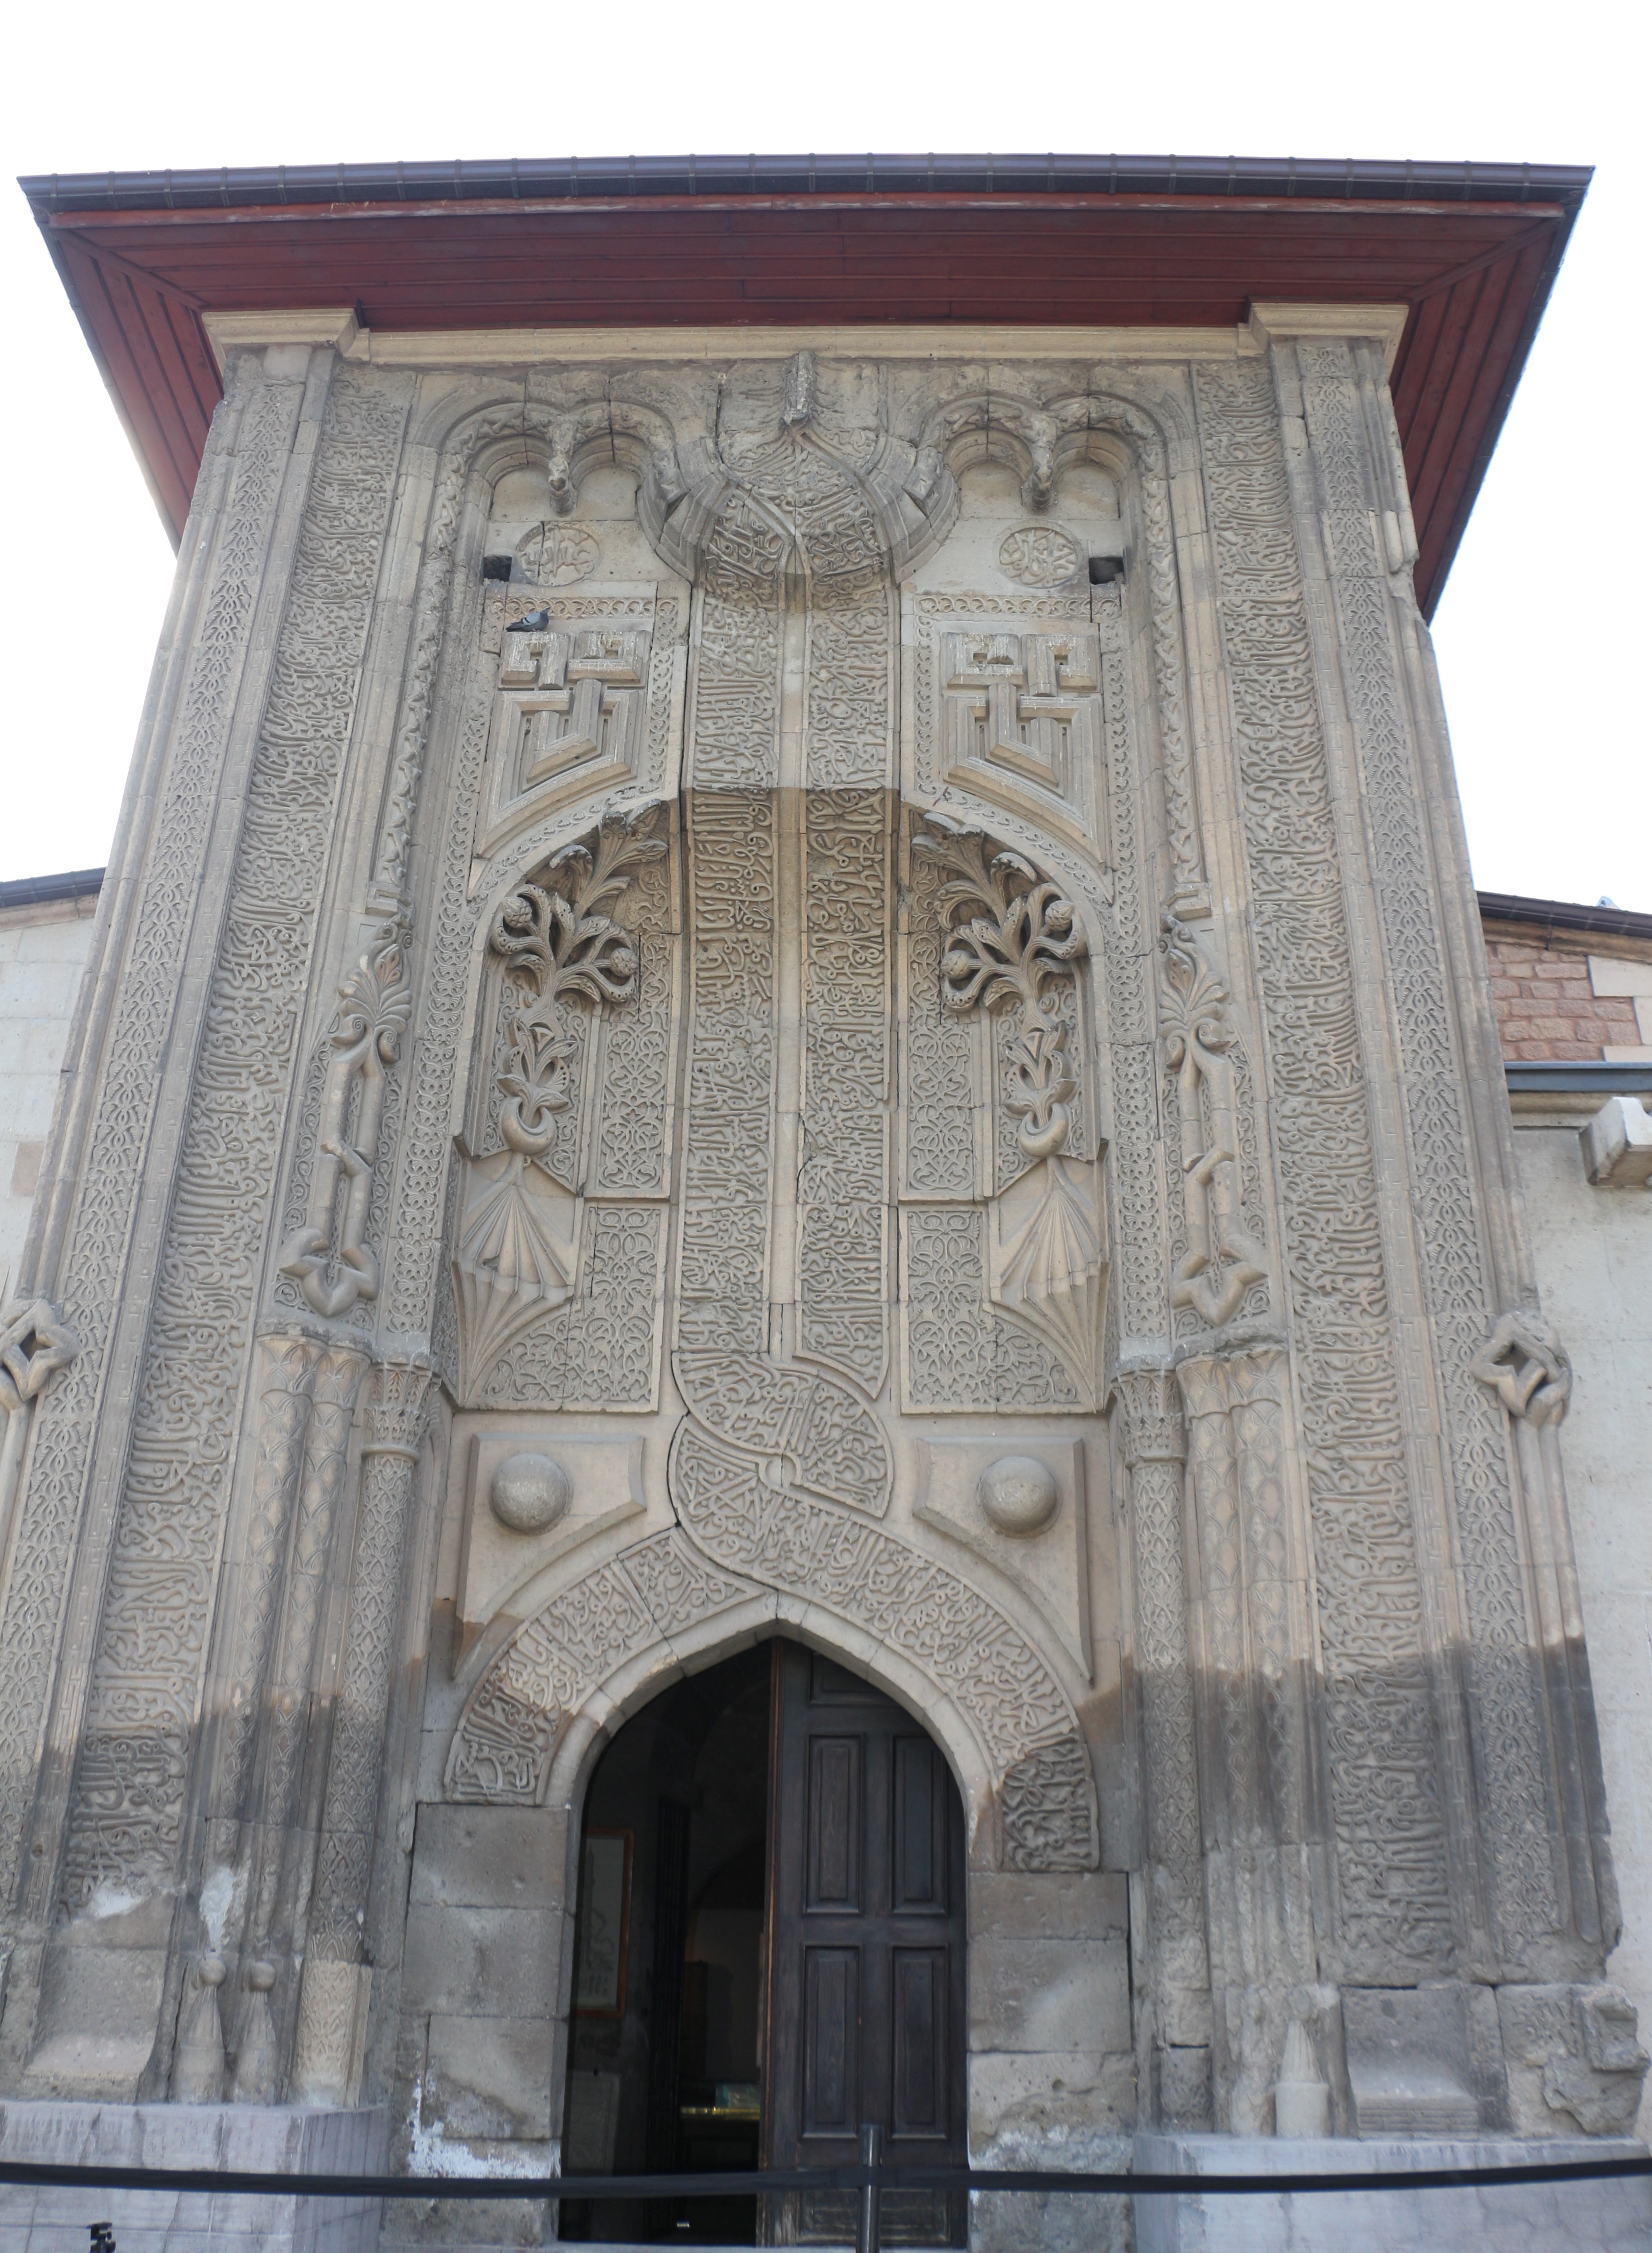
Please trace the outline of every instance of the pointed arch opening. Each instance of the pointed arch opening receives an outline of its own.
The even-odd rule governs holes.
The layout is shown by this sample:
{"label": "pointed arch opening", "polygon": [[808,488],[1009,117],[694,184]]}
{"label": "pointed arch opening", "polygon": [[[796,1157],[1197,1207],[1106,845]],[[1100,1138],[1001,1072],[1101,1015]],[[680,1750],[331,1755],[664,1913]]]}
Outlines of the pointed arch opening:
{"label": "pointed arch opening", "polygon": [[[947,2165],[965,2157],[965,1828],[962,1800],[941,1748],[917,1718],[862,1677],[803,1643],[775,1636],[672,1685],[614,1733],[589,1775],[577,1855],[562,2150],[565,2173],[687,2173],[852,2163],[862,2123],[876,2122],[895,2164]],[[561,2235],[590,2243],[841,2243],[854,2233],[853,2193],[807,2192],[772,2197],[566,2203]],[[892,2243],[938,2245],[963,2243],[962,2202],[942,2193],[887,2194],[884,2228]]]}

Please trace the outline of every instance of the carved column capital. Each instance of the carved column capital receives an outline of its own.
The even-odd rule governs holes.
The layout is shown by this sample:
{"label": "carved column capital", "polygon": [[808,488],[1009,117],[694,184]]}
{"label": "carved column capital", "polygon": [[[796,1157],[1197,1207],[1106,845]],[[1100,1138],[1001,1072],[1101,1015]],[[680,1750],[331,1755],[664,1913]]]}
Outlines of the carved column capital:
{"label": "carved column capital", "polygon": [[0,1310],[0,1412],[15,1412],[42,1393],[53,1377],[70,1365],[79,1351],[78,1338],[45,1298],[14,1301]]}
{"label": "carved column capital", "polygon": [[1187,1454],[1187,1438],[1182,1415],[1181,1399],[1175,1372],[1166,1367],[1120,1368],[1113,1377],[1113,1389],[1122,1408],[1126,1461],[1129,1468],[1150,1461],[1184,1461]]}
{"label": "carved column capital", "polygon": [[416,1457],[422,1434],[429,1397],[436,1373],[423,1361],[387,1361],[375,1367],[366,1410],[363,1455],[394,1454],[411,1461]]}
{"label": "carved column capital", "polygon": [[1288,1361],[1284,1345],[1276,1340],[1262,1339],[1229,1346],[1223,1350],[1188,1355],[1177,1360],[1175,1369],[1188,1417],[1192,1419],[1230,1412],[1263,1400],[1283,1406]]}

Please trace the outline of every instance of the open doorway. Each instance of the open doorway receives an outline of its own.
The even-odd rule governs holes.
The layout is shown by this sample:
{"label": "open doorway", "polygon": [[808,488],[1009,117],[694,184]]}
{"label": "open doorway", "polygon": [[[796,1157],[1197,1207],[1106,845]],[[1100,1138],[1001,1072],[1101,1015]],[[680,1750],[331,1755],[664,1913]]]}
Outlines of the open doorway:
{"label": "open doorway", "polygon": [[[582,1843],[562,2166],[567,2173],[701,2172],[853,2163],[861,2121],[881,2124],[890,2163],[935,2166],[964,2158],[964,1832],[961,1801],[939,1749],[913,1716],[857,1676],[799,1645],[777,1638],[673,1686],[622,1728],[597,1765],[587,1796]],[[564,2203],[561,2235],[602,2242],[840,2243],[854,2234],[853,2194]],[[917,2191],[884,2196],[885,2241],[931,2245],[963,2243],[963,2200]]]}

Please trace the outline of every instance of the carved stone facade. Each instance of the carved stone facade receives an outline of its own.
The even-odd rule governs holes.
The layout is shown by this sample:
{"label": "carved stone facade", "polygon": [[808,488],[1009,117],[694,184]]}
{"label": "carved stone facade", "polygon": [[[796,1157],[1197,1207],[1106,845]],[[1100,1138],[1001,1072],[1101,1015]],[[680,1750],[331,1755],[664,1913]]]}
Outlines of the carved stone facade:
{"label": "carved stone facade", "polygon": [[[1349,332],[1218,336],[1194,359],[1140,347],[1112,366],[818,353],[389,371],[290,344],[234,356],[181,568],[180,610],[94,975],[106,982],[17,1301],[2,1318],[0,1850],[7,1880],[3,2086],[40,2097],[391,2105],[401,2161],[530,2169],[557,2156],[579,1810],[598,1749],[657,1689],[765,1634],[800,1637],[903,1700],[940,1740],[968,1810],[974,2153],[1112,2164],[1132,2131],[1603,2133],[1627,2122],[1646,2061],[1603,1968],[1617,1916],[1559,1461],[1569,1366],[1537,1308],[1507,1153],[1488,1000],[1463,937],[1467,888],[1410,569],[1381,347]],[[454,2059],[530,2058],[508,2131]]]}

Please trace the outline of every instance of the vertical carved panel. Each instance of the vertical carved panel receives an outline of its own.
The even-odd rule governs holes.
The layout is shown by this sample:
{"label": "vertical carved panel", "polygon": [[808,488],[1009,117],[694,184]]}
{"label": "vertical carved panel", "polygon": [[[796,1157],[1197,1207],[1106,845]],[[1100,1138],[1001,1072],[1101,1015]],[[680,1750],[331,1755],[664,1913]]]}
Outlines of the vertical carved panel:
{"label": "vertical carved panel", "polygon": [[256,388],[234,429],[231,405],[214,420],[214,450],[234,429],[234,471],[191,668],[164,771],[152,851],[144,874],[131,944],[104,1052],[107,1061],[62,1267],[59,1305],[81,1344],[77,1362],[40,1404],[0,1627],[0,1873],[10,1887],[32,1799],[50,1681],[114,1325],[121,1301],[120,1282],[201,868],[232,714],[302,392],[296,383]]}
{"label": "vertical carved panel", "polygon": [[403,398],[340,375],[329,396],[248,794],[179,1161],[94,1664],[72,1821],[64,1896],[76,1907],[102,1881],[140,1894],[171,1880],[181,1839],[187,1775],[249,1346],[249,1329],[311,942],[405,415]]}
{"label": "vertical carved panel", "polygon": [[1351,952],[1338,863],[1337,839],[1275,400],[1266,369],[1244,366],[1196,372],[1209,505],[1219,573],[1218,596],[1255,913],[1259,979],[1269,1043],[1275,1147],[1283,1194],[1286,1266],[1302,1371],[1302,1412],[1327,1704],[1327,1749],[1336,1852],[1340,1955],[1354,1977],[1412,1977],[1451,1962],[1453,1933],[1441,1768],[1401,1417],[1394,1333],[1376,1196],[1372,1133],[1353,993]]}
{"label": "vertical carved panel", "polygon": [[913,862],[910,884],[910,934],[906,951],[904,1192],[907,1197],[972,1197],[976,1189],[975,1134],[971,1044],[944,1010],[940,966],[947,923],[939,898],[944,874],[932,861]]}
{"label": "vertical carved panel", "polygon": [[628,1008],[604,1015],[601,1066],[601,1114],[596,1134],[596,1187],[603,1194],[661,1195],[668,1189],[671,1044],[673,993],[672,875],[669,862],[662,858],[638,869],[627,898],[627,915],[637,933],[638,964],[636,995]]}
{"label": "vertical carved panel", "polygon": [[1423,1245],[1422,1266],[1446,1409],[1445,1428],[1476,1695],[1472,1702],[1478,1757],[1482,1766],[1503,1943],[1516,1957],[1564,1921],[1552,1847],[1557,1819],[1502,1416],[1470,1366],[1495,1316],[1475,1212],[1462,1069],[1450,1015],[1443,946],[1422,815],[1421,786],[1390,627],[1387,575],[1377,552],[1365,463],[1367,436],[1349,346],[1341,342],[1297,345],[1308,424],[1327,521],[1342,667],[1365,786],[1363,798],[1403,1070],[1398,1082],[1408,1127],[1410,1178]]}
{"label": "vertical carved panel", "polygon": [[882,1389],[888,1361],[887,1193],[889,1011],[889,804],[882,792],[810,791],[807,799],[805,1143],[799,1182],[798,1350],[844,1369],[874,1398]]}

